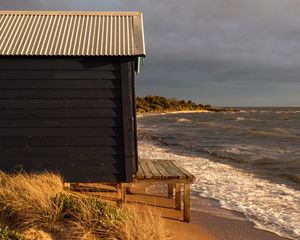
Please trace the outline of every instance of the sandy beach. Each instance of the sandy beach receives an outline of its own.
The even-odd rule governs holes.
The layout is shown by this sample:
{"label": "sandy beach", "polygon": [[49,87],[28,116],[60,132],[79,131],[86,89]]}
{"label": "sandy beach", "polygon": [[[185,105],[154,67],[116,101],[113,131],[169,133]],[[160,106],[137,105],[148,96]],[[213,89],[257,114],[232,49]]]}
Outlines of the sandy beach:
{"label": "sandy beach", "polygon": [[[160,210],[166,221],[166,225],[169,231],[174,237],[175,240],[189,239],[190,240],[210,240],[214,239],[219,240],[281,240],[288,239],[280,237],[273,233],[257,229],[254,228],[252,223],[246,220],[246,219],[242,214],[232,211],[221,209],[216,201],[208,198],[200,198],[200,202],[197,202],[198,207],[200,205],[200,211],[191,211],[192,220],[191,223],[186,223],[182,222],[182,212],[174,210],[174,200],[165,198],[166,196],[157,195],[153,196],[145,195],[146,190],[149,186],[141,183],[133,185],[132,192],[133,194],[127,196],[128,202],[134,202],[137,204],[146,204],[154,207]],[[191,204],[193,207],[193,198]]]}

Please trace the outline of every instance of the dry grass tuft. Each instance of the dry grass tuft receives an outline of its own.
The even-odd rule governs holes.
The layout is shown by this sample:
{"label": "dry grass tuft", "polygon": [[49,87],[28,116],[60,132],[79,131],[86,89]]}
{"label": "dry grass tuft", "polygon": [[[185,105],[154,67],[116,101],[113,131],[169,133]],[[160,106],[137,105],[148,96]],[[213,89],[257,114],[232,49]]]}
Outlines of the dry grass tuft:
{"label": "dry grass tuft", "polygon": [[[29,240],[53,240],[53,238],[54,237],[50,234],[42,230],[33,228],[28,228],[30,229],[27,229],[21,234]],[[58,239],[56,238],[54,238],[54,239]],[[0,239],[2,240],[1,237]]]}
{"label": "dry grass tuft", "polygon": [[19,174],[10,175],[0,172],[0,212],[5,216],[12,220],[15,223],[26,226],[41,225],[45,225],[53,227],[54,225],[60,217],[61,213],[61,206],[53,203],[53,198],[63,191],[63,182],[61,177],[52,173],[34,174],[19,173]]}
{"label": "dry grass tuft", "polygon": [[165,230],[165,220],[161,217],[161,213],[156,209],[152,208],[143,206],[144,207],[138,206],[128,206],[123,209],[125,214],[125,218],[118,222],[116,229],[117,236],[116,239],[129,240],[164,240],[171,239],[171,235]]}
{"label": "dry grass tuft", "polygon": [[121,208],[115,208],[100,199],[80,194],[74,194],[63,189],[63,181],[61,177],[52,173],[34,174],[19,173],[19,174],[10,175],[0,172],[0,217],[15,229],[21,229],[30,237],[39,235],[40,240],[48,239],[52,236],[59,236],[58,239],[67,239],[94,240],[98,239],[117,240],[163,240],[170,239],[164,228],[164,221],[161,217],[159,212],[151,210],[149,207],[142,207],[132,206]]}
{"label": "dry grass tuft", "polygon": [[81,239],[109,239],[111,232],[115,232],[115,227],[119,221],[125,217],[121,209],[113,207],[97,198],[84,196],[79,197],[75,198],[73,195],[72,205],[73,211],[70,211],[71,218],[71,222],[74,227],[74,233]]}

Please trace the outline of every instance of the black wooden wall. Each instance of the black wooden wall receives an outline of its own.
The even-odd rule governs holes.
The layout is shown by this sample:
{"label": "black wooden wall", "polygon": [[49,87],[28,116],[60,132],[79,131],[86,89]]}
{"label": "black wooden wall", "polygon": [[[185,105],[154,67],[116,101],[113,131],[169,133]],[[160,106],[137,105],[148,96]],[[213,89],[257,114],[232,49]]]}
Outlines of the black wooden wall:
{"label": "black wooden wall", "polygon": [[130,181],[136,169],[136,158],[134,116],[134,78],[132,61],[128,58],[106,57],[95,58],[29,57],[0,57],[0,169],[9,172],[24,170],[29,172],[47,170],[61,173],[67,182],[119,182]]}

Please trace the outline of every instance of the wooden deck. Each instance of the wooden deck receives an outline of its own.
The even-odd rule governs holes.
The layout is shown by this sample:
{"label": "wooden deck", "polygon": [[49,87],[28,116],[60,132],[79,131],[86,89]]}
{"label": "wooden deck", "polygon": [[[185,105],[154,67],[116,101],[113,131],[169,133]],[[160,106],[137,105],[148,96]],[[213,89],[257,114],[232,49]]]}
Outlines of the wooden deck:
{"label": "wooden deck", "polygon": [[[194,176],[183,168],[176,164],[176,162],[169,160],[155,160],[139,159],[138,166],[138,171],[134,177],[134,183],[143,182],[150,182],[157,183],[168,184],[168,190],[167,194],[168,198],[175,199],[175,210],[182,210],[182,202],[183,204],[183,220],[186,222],[190,222],[190,184],[194,182],[195,178]],[[128,183],[120,183],[116,185],[112,184],[117,190],[117,204],[120,205],[126,201],[126,188],[129,187]],[[74,184],[66,184],[65,187],[74,191],[78,191],[82,192],[89,191],[96,191],[94,187],[84,186],[80,186],[78,182]]]}
{"label": "wooden deck", "polygon": [[[148,181],[166,183],[168,184],[168,197],[171,198],[175,197],[175,207],[177,210],[181,210],[181,204],[183,199],[183,221],[190,222],[190,184],[194,182],[195,178],[194,176],[183,168],[178,165],[173,161],[167,160],[153,160],[139,159],[138,167],[138,171],[134,179],[135,182],[144,181]],[[184,188],[183,195],[182,199],[182,187]]]}

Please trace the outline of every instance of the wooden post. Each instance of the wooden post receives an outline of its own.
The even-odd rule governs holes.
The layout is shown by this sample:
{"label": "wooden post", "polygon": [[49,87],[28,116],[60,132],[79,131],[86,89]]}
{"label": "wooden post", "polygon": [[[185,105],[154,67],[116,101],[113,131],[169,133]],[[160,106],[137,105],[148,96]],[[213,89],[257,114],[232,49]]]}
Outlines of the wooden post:
{"label": "wooden post", "polygon": [[186,222],[190,222],[190,183],[185,183],[184,186],[184,203],[183,220]]}
{"label": "wooden post", "polygon": [[181,184],[178,183],[174,186],[176,186],[175,189],[175,209],[177,210],[181,210]]}
{"label": "wooden post", "polygon": [[69,191],[70,191],[71,187],[71,184],[66,182],[64,182],[63,185],[63,189]]}
{"label": "wooden post", "polygon": [[122,184],[121,182],[121,197],[122,203],[125,203],[126,201],[126,184],[124,183]]}
{"label": "wooden post", "polygon": [[175,184],[168,184],[168,197],[169,199],[173,199],[174,185]]}
{"label": "wooden post", "polygon": [[131,190],[132,186],[132,183],[127,183],[126,186],[125,190],[126,188],[126,194],[132,194]]}
{"label": "wooden post", "polygon": [[117,184],[116,186],[117,192],[117,204],[119,207],[122,203],[122,195],[121,188],[121,184]]}
{"label": "wooden post", "polygon": [[121,205],[121,204],[126,202],[126,184],[122,183],[118,183],[120,184],[117,184],[117,205]]}

